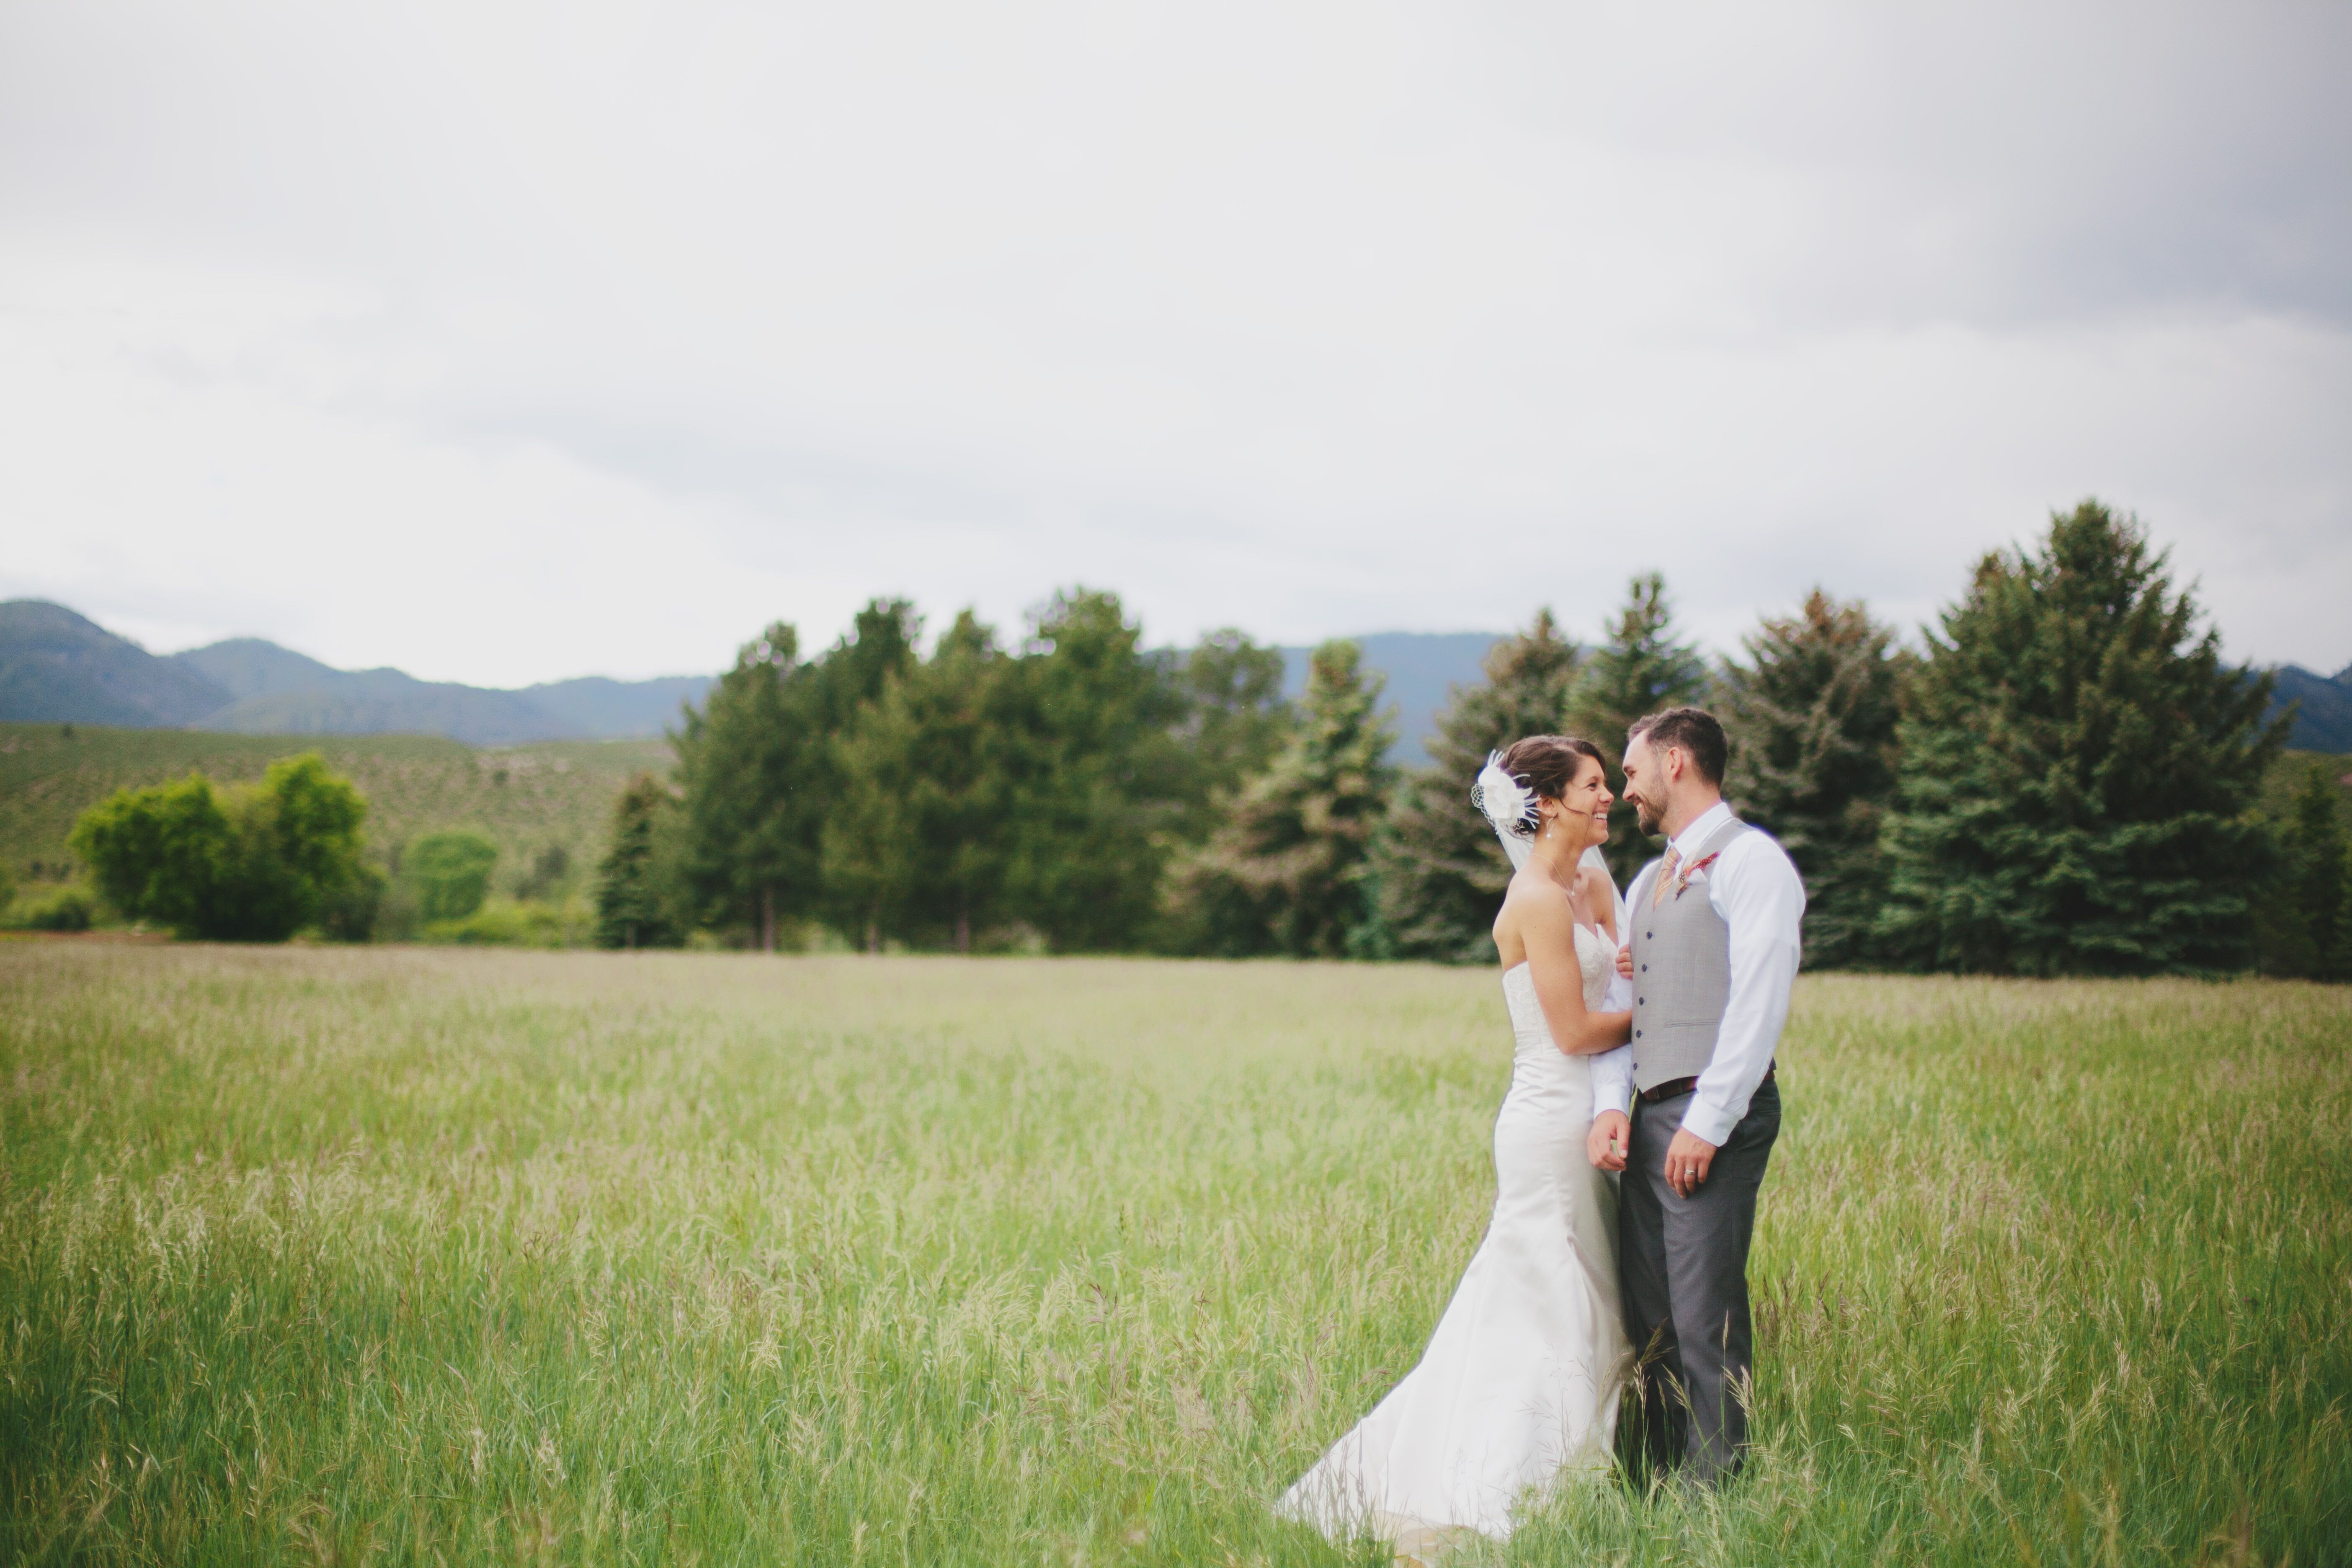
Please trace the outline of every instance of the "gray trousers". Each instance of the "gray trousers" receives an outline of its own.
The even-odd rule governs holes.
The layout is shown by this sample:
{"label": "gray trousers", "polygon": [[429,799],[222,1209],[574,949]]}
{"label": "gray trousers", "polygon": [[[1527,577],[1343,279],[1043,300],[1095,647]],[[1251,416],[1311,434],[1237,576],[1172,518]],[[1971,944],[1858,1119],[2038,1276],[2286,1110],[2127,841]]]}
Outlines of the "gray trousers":
{"label": "gray trousers", "polygon": [[1690,1102],[1687,1095],[1633,1108],[1629,1161],[1620,1191],[1620,1267],[1626,1327],[1641,1367],[1642,1439],[1650,1464],[1663,1470],[1682,1464],[1693,1479],[1710,1484],[1738,1469],[1747,1440],[1747,1401],[1752,1378],[1752,1335],[1746,1273],[1759,1191],[1781,1121],[1778,1083],[1767,1083],[1756,1092],[1747,1113],[1714,1156],[1706,1180],[1686,1199],[1675,1194],[1664,1175],[1666,1152]]}

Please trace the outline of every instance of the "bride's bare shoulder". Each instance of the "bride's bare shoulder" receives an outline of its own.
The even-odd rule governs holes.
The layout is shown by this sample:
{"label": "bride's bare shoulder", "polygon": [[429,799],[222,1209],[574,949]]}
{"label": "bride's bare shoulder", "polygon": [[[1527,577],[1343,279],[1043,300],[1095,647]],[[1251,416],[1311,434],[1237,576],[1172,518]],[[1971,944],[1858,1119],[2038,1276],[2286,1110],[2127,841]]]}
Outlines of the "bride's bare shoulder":
{"label": "bride's bare shoulder", "polygon": [[1554,918],[1573,920],[1568,890],[1548,877],[1522,873],[1515,874],[1507,887],[1500,918],[1526,919],[1547,923]]}

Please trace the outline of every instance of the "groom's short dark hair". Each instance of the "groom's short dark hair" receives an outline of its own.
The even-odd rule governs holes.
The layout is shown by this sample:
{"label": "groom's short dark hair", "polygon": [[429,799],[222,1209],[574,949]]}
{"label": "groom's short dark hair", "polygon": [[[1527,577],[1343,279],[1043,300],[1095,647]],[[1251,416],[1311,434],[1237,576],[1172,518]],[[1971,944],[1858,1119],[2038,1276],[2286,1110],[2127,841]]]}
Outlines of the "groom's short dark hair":
{"label": "groom's short dark hair", "polygon": [[1727,740],[1722,725],[1710,712],[1696,707],[1685,706],[1671,709],[1637,720],[1629,731],[1628,741],[1646,737],[1653,749],[1683,748],[1705,780],[1718,786],[1722,782],[1727,759]]}

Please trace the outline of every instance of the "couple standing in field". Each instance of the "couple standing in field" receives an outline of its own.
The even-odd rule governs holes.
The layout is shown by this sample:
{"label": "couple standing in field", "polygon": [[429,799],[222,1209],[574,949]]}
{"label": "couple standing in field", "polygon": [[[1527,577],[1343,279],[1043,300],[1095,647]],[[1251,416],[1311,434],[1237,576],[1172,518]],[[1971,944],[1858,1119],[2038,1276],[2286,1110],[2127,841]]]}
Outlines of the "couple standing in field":
{"label": "couple standing in field", "polygon": [[1772,1060],[1799,963],[1803,884],[1776,841],[1739,821],[1719,796],[1727,742],[1712,714],[1678,707],[1633,727],[1622,771],[1643,832],[1667,836],[1667,850],[1620,896],[1600,856],[1612,801],[1600,750],[1572,736],[1528,736],[1491,758],[1475,794],[1515,868],[1494,932],[1517,1046],[1512,1081],[1494,1130],[1497,1193],[1489,1227],[1416,1368],[1283,1496],[1279,1510],[1343,1539],[1365,1531],[1393,1542],[1402,1562],[1434,1555],[1467,1534],[1507,1538],[1515,1510],[1577,1473],[1599,1475],[1612,1465],[1620,1398],[1630,1377],[1638,1388],[1643,1450],[1650,1465],[1713,1485],[1741,1463],[1752,1358],[1746,1270],[1758,1192],[1781,1117]]}

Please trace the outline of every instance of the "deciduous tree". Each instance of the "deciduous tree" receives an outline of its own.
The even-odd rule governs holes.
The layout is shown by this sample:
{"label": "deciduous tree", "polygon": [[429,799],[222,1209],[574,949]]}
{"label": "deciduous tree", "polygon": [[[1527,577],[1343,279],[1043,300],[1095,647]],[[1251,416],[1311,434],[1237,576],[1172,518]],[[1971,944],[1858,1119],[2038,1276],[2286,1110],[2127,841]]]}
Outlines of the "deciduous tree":
{"label": "deciduous tree", "polygon": [[497,844],[482,835],[466,830],[446,830],[419,837],[401,858],[401,876],[414,884],[417,891],[419,914],[427,921],[462,920],[477,912],[484,902],[499,853]]}
{"label": "deciduous tree", "polygon": [[362,860],[365,799],[312,752],[275,762],[258,784],[219,789],[199,773],[166,785],[121,791],[82,815],[68,842],[91,869],[108,901],[127,917],[166,924],[181,935],[227,941],[278,942],[320,922],[374,875]]}

